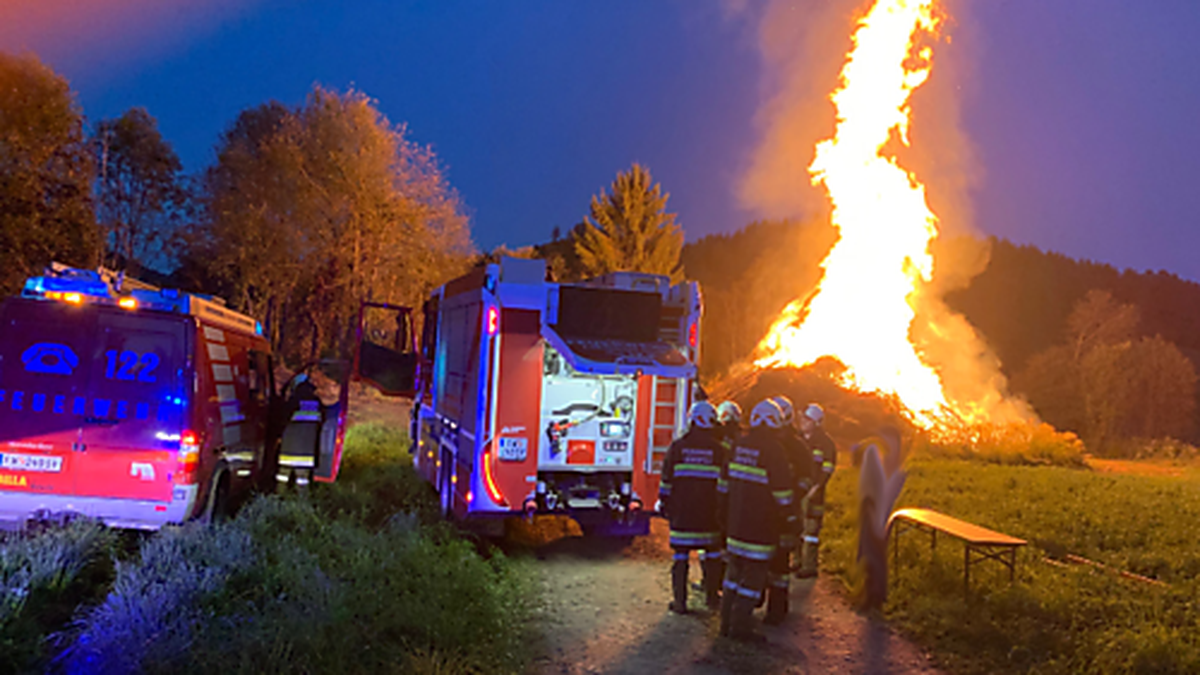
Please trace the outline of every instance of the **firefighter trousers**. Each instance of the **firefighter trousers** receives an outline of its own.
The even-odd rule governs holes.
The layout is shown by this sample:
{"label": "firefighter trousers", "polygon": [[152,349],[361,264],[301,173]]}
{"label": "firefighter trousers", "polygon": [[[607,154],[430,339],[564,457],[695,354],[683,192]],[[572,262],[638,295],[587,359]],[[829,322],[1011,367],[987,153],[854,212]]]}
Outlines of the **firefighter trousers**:
{"label": "firefighter trousers", "polygon": [[757,560],[730,554],[721,598],[720,625],[720,635],[739,639],[750,637],[754,634],[753,625],[753,611],[763,596],[768,574],[769,560]]}
{"label": "firefighter trousers", "polygon": [[818,555],[820,544],[819,536],[823,525],[824,503],[819,504],[805,503],[804,530],[801,544],[798,577],[807,578],[817,577],[818,572]]}
{"label": "firefighter trousers", "polygon": [[778,624],[783,622],[789,612],[790,574],[790,555],[795,546],[794,540],[789,541],[784,540],[776,550],[768,565],[766,596],[766,614],[763,622],[770,624]]}
{"label": "firefighter trousers", "polygon": [[705,594],[707,606],[711,609],[717,609],[724,572],[724,551],[718,547],[704,549],[688,547],[673,547],[672,583],[673,597],[671,610],[681,613],[687,611],[688,578],[690,551],[696,551],[700,560],[702,573],[702,586]]}

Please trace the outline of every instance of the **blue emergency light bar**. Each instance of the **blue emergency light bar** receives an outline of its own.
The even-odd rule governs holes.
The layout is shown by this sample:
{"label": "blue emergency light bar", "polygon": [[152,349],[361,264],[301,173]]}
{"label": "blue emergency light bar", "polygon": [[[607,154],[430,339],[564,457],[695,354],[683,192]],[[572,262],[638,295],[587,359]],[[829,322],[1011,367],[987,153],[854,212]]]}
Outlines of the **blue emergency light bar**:
{"label": "blue emergency light bar", "polygon": [[160,289],[143,284],[147,288],[134,288],[125,294],[118,295],[99,272],[56,265],[54,269],[48,269],[44,275],[28,278],[21,293],[22,297],[61,301],[73,304],[91,304],[114,305],[129,310],[154,310],[195,316],[262,336],[263,330],[260,322],[225,307],[224,301],[213,296],[181,292],[177,289]]}
{"label": "blue emergency light bar", "polygon": [[76,294],[93,298],[116,301],[109,286],[96,271],[71,269],[58,274],[27,278],[22,292],[22,296],[58,299],[67,294]]}

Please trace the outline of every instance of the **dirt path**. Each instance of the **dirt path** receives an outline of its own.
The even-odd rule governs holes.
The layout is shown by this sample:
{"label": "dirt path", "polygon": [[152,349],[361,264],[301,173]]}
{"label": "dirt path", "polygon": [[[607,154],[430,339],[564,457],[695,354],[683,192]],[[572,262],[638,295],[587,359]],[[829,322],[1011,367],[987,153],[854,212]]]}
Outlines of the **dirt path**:
{"label": "dirt path", "polygon": [[[534,673],[797,673],[932,674],[938,672],[919,649],[892,632],[884,623],[858,615],[848,607],[834,580],[792,582],[792,614],[784,625],[766,629],[767,645],[752,647],[717,638],[718,622],[716,615],[701,609],[683,617],[668,612],[670,552],[666,544],[666,523],[656,519],[651,535],[625,547],[599,541],[567,537],[539,550],[537,567],[543,600],[536,616],[543,642],[533,666]],[[701,595],[693,591],[690,606],[704,608]],[[692,579],[699,579],[698,565],[693,561]]]}

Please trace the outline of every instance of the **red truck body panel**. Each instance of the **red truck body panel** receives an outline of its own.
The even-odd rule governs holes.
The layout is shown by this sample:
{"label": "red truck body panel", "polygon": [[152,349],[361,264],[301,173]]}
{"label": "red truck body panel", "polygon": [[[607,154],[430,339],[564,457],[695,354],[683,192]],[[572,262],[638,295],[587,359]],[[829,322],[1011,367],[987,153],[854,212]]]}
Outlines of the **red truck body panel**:
{"label": "red truck body panel", "polygon": [[[123,296],[128,304],[118,305],[116,296],[102,293],[94,287],[65,301],[61,291],[45,292],[39,284],[25,297],[6,299],[0,306],[0,520],[16,527],[37,516],[80,513],[116,526],[152,529],[202,514],[215,481],[227,475],[233,494],[253,486],[264,463],[268,393],[268,344],[255,330],[255,322],[203,298],[142,289],[140,294]],[[191,438],[198,438],[198,467],[189,476],[180,471],[184,447]]]}

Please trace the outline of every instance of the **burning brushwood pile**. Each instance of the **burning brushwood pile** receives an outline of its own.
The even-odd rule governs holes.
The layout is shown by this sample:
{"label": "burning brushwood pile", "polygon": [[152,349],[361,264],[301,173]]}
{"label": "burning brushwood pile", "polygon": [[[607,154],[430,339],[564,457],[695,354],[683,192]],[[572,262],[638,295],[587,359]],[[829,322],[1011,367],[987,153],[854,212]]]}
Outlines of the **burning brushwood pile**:
{"label": "burning brushwood pile", "polygon": [[822,278],[814,292],[790,303],[760,343],[752,364],[722,382],[716,395],[752,403],[763,395],[786,394],[798,402],[817,400],[834,412],[831,433],[845,444],[872,433],[883,423],[901,428],[908,443],[936,445],[954,452],[993,451],[988,445],[1022,444],[1035,448],[1034,462],[1044,446],[1079,446],[1075,440],[1042,425],[1026,402],[1008,395],[999,363],[968,322],[945,305],[938,281],[941,222],[928,203],[925,184],[897,159],[910,144],[911,95],[930,78],[942,18],[933,0],[877,0],[859,20],[835,90],[830,96],[835,112],[834,135],[817,143],[809,172],[812,182],[823,187],[831,205],[830,218],[839,238],[821,264]]}
{"label": "burning brushwood pile", "polygon": [[[837,86],[830,98],[837,113],[833,136],[818,143],[808,169],[812,182],[825,188],[838,239],[821,264],[823,276],[814,292],[789,304],[761,342],[752,364],[714,388],[713,399],[736,399],[747,409],[761,399],[783,393],[799,404],[817,400],[828,411],[828,431],[842,448],[861,447],[853,463],[865,463],[859,501],[861,513],[860,556],[870,590],[886,578],[886,561],[879,558],[887,520],[904,478],[897,459],[906,451],[925,451],[1005,462],[1082,462],[1080,442],[1039,422],[1027,403],[1008,395],[998,362],[968,322],[945,306],[937,279],[940,221],[930,206],[924,183],[898,159],[910,145],[911,95],[929,79],[942,20],[932,0],[877,0],[858,22]],[[862,438],[878,437],[884,428],[892,442],[854,445]]]}

